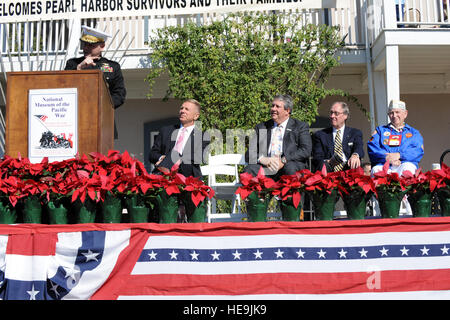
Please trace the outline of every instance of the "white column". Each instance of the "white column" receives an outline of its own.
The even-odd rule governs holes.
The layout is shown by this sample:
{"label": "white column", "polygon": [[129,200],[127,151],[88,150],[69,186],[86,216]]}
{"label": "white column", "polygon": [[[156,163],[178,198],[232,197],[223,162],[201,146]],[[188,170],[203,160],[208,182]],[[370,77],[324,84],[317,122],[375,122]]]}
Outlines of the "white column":
{"label": "white column", "polygon": [[387,91],[386,89],[387,107],[391,100],[399,100],[400,98],[399,66],[399,53],[398,46],[387,46],[385,50],[386,50],[386,85]]}
{"label": "white column", "polygon": [[378,70],[373,72],[374,87],[375,95],[375,102],[376,108],[375,113],[377,126],[386,124],[389,120],[387,114],[388,107],[391,100],[400,100],[399,67],[399,59],[398,46],[387,46],[385,49],[385,66],[384,70]]}
{"label": "white column", "polygon": [[375,126],[383,125],[387,123],[388,119],[387,114],[387,107],[386,103],[387,99],[386,88],[386,81],[385,70],[379,71],[373,71],[373,81],[375,97]]}

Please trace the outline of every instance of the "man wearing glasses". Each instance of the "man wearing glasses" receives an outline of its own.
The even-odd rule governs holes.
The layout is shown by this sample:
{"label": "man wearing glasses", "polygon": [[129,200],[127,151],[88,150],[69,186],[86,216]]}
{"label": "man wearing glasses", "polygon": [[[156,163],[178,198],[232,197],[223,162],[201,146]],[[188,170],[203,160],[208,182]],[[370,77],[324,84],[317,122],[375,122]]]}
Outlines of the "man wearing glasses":
{"label": "man wearing glasses", "polygon": [[357,168],[361,165],[361,160],[364,155],[364,147],[362,133],[359,129],[349,127],[345,125],[346,121],[350,114],[348,105],[344,102],[336,102],[331,106],[329,114],[331,126],[322,130],[316,132],[313,136],[313,148],[312,152],[313,158],[313,166],[314,170],[321,170],[324,164],[328,172]]}

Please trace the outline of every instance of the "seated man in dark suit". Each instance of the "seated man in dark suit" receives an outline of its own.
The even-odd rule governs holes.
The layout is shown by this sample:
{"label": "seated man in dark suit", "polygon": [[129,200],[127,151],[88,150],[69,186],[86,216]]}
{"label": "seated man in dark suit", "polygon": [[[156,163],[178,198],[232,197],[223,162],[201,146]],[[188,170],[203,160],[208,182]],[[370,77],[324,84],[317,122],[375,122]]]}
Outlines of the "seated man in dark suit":
{"label": "seated man in dark suit", "polygon": [[246,158],[249,164],[244,171],[256,176],[260,168],[263,168],[266,176],[276,179],[283,175],[290,175],[307,167],[307,163],[311,153],[312,144],[308,124],[290,117],[293,109],[293,103],[292,98],[288,95],[278,95],[273,99],[270,111],[271,120],[258,124],[255,129],[256,137],[255,143],[250,142],[249,150],[247,151]]}
{"label": "seated man in dark suit", "polygon": [[199,118],[201,110],[200,103],[193,99],[188,99],[180,106],[179,115],[180,124],[162,127],[156,137],[150,152],[149,157],[150,162],[155,165],[155,172],[164,171],[169,171],[176,162],[180,164],[178,172],[186,176],[202,177],[200,166],[203,162],[203,153],[209,141],[204,141],[202,131],[195,125],[195,121]]}
{"label": "seated man in dark suit", "polygon": [[314,171],[321,170],[324,164],[328,172],[333,171],[340,171],[361,166],[361,160],[364,156],[362,132],[358,129],[346,126],[345,123],[350,114],[348,105],[344,102],[335,102],[330,109],[330,117],[331,127],[318,131],[313,136],[313,167]]}

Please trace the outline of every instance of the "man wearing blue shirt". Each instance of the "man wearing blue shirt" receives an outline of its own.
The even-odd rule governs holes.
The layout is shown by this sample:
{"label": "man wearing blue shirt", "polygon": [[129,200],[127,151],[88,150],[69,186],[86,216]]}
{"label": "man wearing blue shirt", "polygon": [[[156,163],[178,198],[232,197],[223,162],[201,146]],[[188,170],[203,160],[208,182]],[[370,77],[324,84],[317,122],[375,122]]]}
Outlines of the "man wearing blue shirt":
{"label": "man wearing blue shirt", "polygon": [[404,101],[392,100],[389,106],[388,115],[390,120],[389,124],[382,126],[378,126],[367,144],[368,153],[372,166],[372,174],[382,170],[384,164],[388,161],[390,165],[390,172],[396,172],[400,174],[407,170],[413,173],[415,172],[424,154],[423,142],[423,138],[419,131],[404,122],[408,114]]}

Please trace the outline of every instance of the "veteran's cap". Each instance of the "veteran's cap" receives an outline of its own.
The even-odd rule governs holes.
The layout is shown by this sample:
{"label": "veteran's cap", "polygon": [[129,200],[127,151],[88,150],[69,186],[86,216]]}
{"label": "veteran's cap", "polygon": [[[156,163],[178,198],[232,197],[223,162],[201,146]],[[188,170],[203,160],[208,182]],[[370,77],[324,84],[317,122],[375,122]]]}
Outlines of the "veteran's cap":
{"label": "veteran's cap", "polygon": [[104,42],[108,39],[107,38],[111,37],[110,35],[105,33],[102,31],[83,25],[81,28],[82,28],[82,34],[80,40],[86,42],[91,43],[95,43]]}
{"label": "veteran's cap", "polygon": [[406,110],[406,106],[405,102],[398,100],[391,100],[390,104],[389,105],[389,111],[393,109],[397,109]]}

